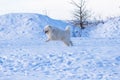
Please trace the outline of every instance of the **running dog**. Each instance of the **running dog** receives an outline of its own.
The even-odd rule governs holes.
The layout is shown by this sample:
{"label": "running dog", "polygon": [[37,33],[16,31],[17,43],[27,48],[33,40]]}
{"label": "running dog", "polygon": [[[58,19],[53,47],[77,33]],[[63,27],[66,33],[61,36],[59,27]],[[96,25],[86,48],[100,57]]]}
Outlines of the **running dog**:
{"label": "running dog", "polygon": [[47,42],[51,40],[59,40],[65,43],[65,45],[69,46],[73,46],[73,44],[70,38],[70,27],[66,27],[66,29],[64,30],[59,29],[59,28],[48,25],[44,27],[44,31],[46,35],[48,38],[46,41]]}

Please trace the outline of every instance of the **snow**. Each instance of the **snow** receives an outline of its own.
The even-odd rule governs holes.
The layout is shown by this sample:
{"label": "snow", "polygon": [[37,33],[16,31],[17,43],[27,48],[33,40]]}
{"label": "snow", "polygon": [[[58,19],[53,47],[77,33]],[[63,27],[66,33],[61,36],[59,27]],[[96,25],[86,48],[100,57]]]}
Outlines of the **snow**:
{"label": "snow", "polygon": [[53,26],[58,27],[62,29],[64,29],[67,25],[68,27],[68,23],[63,22],[65,21],[56,20],[52,19],[47,16],[38,14],[26,13],[21,14],[19,13],[11,13],[13,14],[8,14],[1,16],[0,17],[0,41],[1,39],[4,40],[19,39],[30,38],[28,39],[33,38],[39,38],[39,36],[44,34],[43,31],[44,26],[48,25],[48,24]]}
{"label": "snow", "polygon": [[[46,37],[42,30],[44,26],[44,25],[49,24],[55,25],[55,26],[63,29],[64,28],[69,24],[66,23],[61,21],[50,19],[49,17],[37,14],[8,14],[0,17],[0,29],[1,27],[0,35],[0,80],[53,80],[119,80],[120,72],[120,53],[119,55],[120,49],[119,50],[120,44],[120,38],[116,36],[109,36],[107,35],[105,39],[105,36],[97,38],[92,36],[93,34],[91,35],[79,38],[80,37],[73,37],[71,38],[74,45],[74,46],[69,47],[65,46],[62,42],[58,41],[54,41],[46,42],[45,43]],[[103,24],[99,24],[101,25],[100,29],[98,26],[96,27],[95,32],[99,29],[105,30],[107,29],[102,27],[104,26],[105,27],[111,23],[109,22],[113,22],[118,19],[117,18],[108,21]],[[27,21],[25,21],[32,17],[33,20],[31,22]],[[119,29],[115,29],[113,27],[112,29],[116,30],[115,33],[119,33]],[[106,30],[106,34],[110,34],[108,30],[108,33]],[[99,35],[94,33],[94,36]],[[26,33],[22,33],[22,29],[24,32]],[[116,21],[116,23],[120,24]],[[100,30],[98,33],[101,32]],[[3,30],[1,29],[4,28]],[[33,28],[35,29],[30,29]],[[113,38],[108,38],[111,37]]]}
{"label": "snow", "polygon": [[84,30],[82,34],[85,34],[82,36],[86,37],[84,36],[88,37],[93,38],[120,38],[120,17],[114,17],[116,18],[111,18],[104,22],[99,24],[96,26],[97,25],[92,25],[86,29]]}

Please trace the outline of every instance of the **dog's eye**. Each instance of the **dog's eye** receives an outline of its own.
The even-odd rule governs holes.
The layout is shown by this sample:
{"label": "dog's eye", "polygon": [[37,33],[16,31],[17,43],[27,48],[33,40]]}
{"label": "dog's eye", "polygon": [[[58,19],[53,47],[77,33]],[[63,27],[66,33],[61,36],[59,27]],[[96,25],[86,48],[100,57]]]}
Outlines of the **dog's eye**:
{"label": "dog's eye", "polygon": [[45,33],[48,33],[48,31],[45,31]]}

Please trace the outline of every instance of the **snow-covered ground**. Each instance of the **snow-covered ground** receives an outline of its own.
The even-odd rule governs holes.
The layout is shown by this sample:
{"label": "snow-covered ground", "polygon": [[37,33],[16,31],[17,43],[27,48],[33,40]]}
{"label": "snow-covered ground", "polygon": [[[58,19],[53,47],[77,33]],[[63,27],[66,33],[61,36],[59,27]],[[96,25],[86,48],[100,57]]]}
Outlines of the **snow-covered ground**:
{"label": "snow-covered ground", "polygon": [[120,39],[88,39],[72,38],[74,45],[73,47],[67,47],[61,42],[49,42],[49,43],[38,41],[40,40],[33,40],[26,42],[27,41],[15,42],[1,42],[0,45],[1,45],[0,50],[0,80],[48,80],[119,80],[120,72],[120,53],[119,55],[120,49],[119,50],[120,44]]}
{"label": "snow-covered ground", "polygon": [[[50,23],[60,27],[63,25],[64,27],[69,25],[65,23],[60,21],[55,21],[59,23],[55,23],[50,20],[52,19],[46,18],[45,17],[45,16],[38,17],[41,19],[39,19],[35,17],[39,15],[29,14],[19,14],[23,16],[21,17],[25,17],[25,20],[32,16],[32,20],[31,22],[27,21],[23,22],[25,21],[19,17],[18,14],[9,14],[11,17],[7,15],[0,17],[0,69],[0,80],[119,80],[120,74],[120,38],[118,37],[105,37],[107,38],[99,37],[87,37],[88,35],[85,37],[78,38],[76,37],[72,37],[72,41],[74,45],[75,46],[69,47],[65,46],[62,42],[57,41],[45,42],[46,38],[43,32],[41,27],[42,27],[50,22]],[[41,22],[36,23],[35,19],[41,20],[43,21]],[[45,25],[40,26],[37,25],[42,23]],[[101,26],[102,29],[103,25],[108,24],[107,22]],[[119,33],[119,29],[115,29],[117,33],[117,30]],[[95,31],[100,28],[96,27]],[[23,25],[21,26],[20,24],[24,24],[24,27]],[[114,19],[111,21],[115,21]],[[13,22],[15,23],[11,23],[11,21]],[[117,26],[120,27],[120,25]],[[15,20],[18,19],[20,20]],[[36,27],[31,27],[34,26]],[[33,28],[35,29],[30,29]],[[106,32],[108,35],[107,31]],[[96,35],[98,34],[93,34]]]}

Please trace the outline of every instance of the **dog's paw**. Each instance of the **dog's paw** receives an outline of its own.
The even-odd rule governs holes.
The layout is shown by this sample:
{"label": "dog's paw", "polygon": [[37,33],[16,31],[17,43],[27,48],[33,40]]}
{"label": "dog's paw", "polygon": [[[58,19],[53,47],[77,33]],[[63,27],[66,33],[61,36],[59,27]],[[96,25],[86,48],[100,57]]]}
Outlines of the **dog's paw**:
{"label": "dog's paw", "polygon": [[49,40],[49,39],[45,41],[46,42],[50,41]]}

